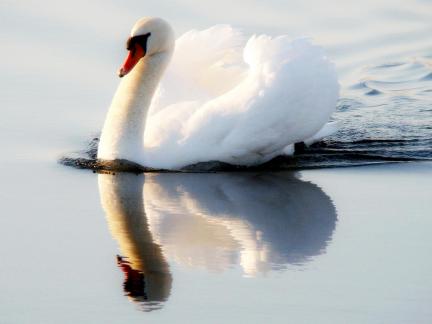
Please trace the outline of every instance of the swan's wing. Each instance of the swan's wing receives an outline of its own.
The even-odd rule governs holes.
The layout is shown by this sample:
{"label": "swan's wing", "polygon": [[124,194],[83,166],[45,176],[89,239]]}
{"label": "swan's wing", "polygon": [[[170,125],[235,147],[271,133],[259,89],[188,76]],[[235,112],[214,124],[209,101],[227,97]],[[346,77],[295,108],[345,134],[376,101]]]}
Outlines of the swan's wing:
{"label": "swan's wing", "polygon": [[286,36],[271,38],[267,36],[260,36],[249,39],[244,51],[245,62],[249,65],[248,76],[233,90],[208,102],[189,119],[184,131],[188,138],[183,141],[190,141],[193,148],[203,141],[215,147],[216,158],[226,162],[246,164],[262,163],[281,153],[285,146],[311,138],[324,126],[335,109],[338,97],[339,87],[334,66],[325,56],[322,49],[306,39],[299,39],[292,41]]}
{"label": "swan's wing", "polygon": [[243,53],[244,61],[248,66],[246,74],[235,87],[221,95],[209,100],[185,101],[181,103],[168,105],[149,119],[149,132],[146,131],[146,146],[150,147],[149,143],[154,142],[153,150],[146,150],[148,165],[174,168],[197,162],[215,160],[236,164],[251,164],[262,163],[283,152],[284,147],[312,137],[325,125],[335,108],[339,89],[334,66],[325,56],[321,48],[312,44],[306,39],[291,40],[285,36],[274,38],[266,36],[253,37],[248,42]]}
{"label": "swan's wing", "polygon": [[242,53],[246,40],[241,32],[228,25],[218,25],[202,31],[194,30],[185,33],[177,40],[173,57],[164,75],[149,113],[153,114],[170,105],[187,101],[207,101],[224,93],[239,83],[247,71],[247,65],[243,63]]}

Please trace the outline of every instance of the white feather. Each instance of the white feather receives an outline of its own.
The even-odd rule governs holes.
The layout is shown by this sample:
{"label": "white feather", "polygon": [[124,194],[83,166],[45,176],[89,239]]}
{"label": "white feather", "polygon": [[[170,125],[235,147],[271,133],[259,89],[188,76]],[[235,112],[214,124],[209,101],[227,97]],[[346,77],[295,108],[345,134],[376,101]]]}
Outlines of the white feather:
{"label": "white feather", "polygon": [[117,158],[133,156],[133,161],[151,167],[174,169],[194,163],[214,160],[241,165],[252,165],[265,162],[278,155],[287,153],[294,143],[313,138],[324,127],[335,108],[338,97],[339,87],[334,66],[326,57],[322,49],[305,38],[290,40],[286,35],[274,38],[265,35],[253,36],[248,40],[238,30],[226,25],[219,25],[203,31],[190,30],[176,41],[174,54],[151,103],[146,123],[143,149],[138,152],[126,152]]}
{"label": "white feather", "polygon": [[321,48],[312,44],[306,39],[289,40],[286,36],[271,38],[267,36],[252,36],[242,50],[242,38],[239,32],[227,26],[217,26],[201,32],[195,31],[186,33],[177,42],[173,60],[160,86],[157,99],[152,103],[146,129],[144,165],[173,168],[202,161],[216,160],[236,164],[252,165],[264,162],[282,153],[286,146],[313,137],[328,120],[335,108],[339,90],[334,67],[325,57]]}

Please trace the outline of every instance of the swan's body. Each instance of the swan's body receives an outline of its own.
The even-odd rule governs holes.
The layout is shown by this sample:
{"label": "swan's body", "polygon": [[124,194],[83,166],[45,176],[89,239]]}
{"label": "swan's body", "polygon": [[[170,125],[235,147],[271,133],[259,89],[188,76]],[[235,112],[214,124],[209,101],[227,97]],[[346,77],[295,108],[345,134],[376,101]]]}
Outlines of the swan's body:
{"label": "swan's body", "polygon": [[142,18],[134,27],[131,37],[151,33],[148,39],[147,53],[121,82],[111,105],[103,130],[99,147],[98,158],[104,160],[126,159],[149,167],[175,169],[193,163],[215,160],[234,164],[249,165],[263,163],[278,155],[292,152],[293,143],[312,140],[326,133],[323,129],[335,108],[339,89],[334,68],[324,55],[322,50],[305,39],[290,40],[285,36],[274,38],[266,36],[254,36],[246,42],[242,34],[228,26],[216,26],[204,31],[190,31],[178,39],[174,46],[173,32],[167,23],[162,20],[153,18]]}

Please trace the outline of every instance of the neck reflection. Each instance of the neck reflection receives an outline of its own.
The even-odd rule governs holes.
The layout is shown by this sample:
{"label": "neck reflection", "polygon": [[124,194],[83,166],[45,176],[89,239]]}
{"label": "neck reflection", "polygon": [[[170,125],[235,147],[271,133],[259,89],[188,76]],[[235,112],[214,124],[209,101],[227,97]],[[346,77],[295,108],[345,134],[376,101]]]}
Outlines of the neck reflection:
{"label": "neck reflection", "polygon": [[132,300],[139,303],[143,310],[148,311],[162,307],[164,301],[168,299],[171,290],[172,278],[169,268],[159,245],[155,243],[149,228],[143,202],[143,194],[144,176],[124,173],[114,175],[102,174],[98,176],[101,201],[102,206],[105,212],[109,227],[112,234],[119,244],[123,256],[117,256],[117,262],[124,275],[124,292]]}
{"label": "neck reflection", "polygon": [[[315,184],[302,181],[289,172],[277,173],[238,173],[192,174],[173,173],[138,175],[120,173],[115,175],[99,174],[99,185],[102,203],[113,236],[118,242],[124,257],[118,257],[118,262],[125,274],[125,291],[132,299],[160,305],[170,295],[172,279],[166,259],[182,265],[214,271],[223,271],[234,266],[240,266],[245,276],[255,276],[261,273],[281,270],[290,265],[302,265],[324,252],[335,228],[337,218],[335,209],[329,197]],[[144,286],[129,284],[133,289],[127,290],[126,280],[141,282],[138,274],[142,274]],[[138,299],[136,291],[144,291]]]}

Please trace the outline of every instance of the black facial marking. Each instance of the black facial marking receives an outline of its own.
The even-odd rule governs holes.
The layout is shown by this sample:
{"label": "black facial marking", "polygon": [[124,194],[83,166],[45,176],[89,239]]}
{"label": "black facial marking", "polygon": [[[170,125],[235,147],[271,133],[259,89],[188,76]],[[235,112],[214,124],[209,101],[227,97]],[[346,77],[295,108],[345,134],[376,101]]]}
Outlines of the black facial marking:
{"label": "black facial marking", "polygon": [[146,33],[148,34],[131,37],[127,40],[126,46],[127,50],[132,51],[134,51],[136,43],[137,44],[139,44],[143,49],[145,54],[147,50],[147,45],[148,39],[151,35],[151,33]]}

